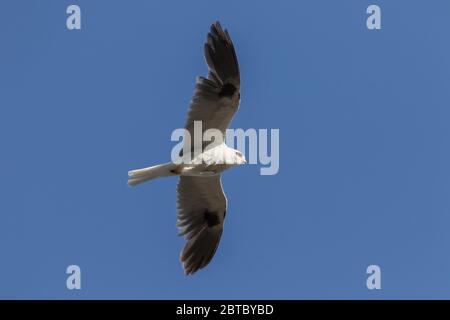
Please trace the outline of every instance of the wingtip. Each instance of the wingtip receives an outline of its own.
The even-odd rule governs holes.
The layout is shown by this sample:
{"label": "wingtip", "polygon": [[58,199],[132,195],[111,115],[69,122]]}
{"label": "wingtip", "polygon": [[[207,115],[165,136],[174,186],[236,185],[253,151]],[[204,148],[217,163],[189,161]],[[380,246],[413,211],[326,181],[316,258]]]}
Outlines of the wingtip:
{"label": "wingtip", "polygon": [[182,260],[182,256],[180,254],[180,261],[182,266],[183,272],[185,276],[190,276],[194,274],[196,272],[193,269],[188,267],[186,262]]}
{"label": "wingtip", "polygon": [[210,35],[214,37],[220,37],[218,38],[224,37],[226,30],[223,29],[219,21],[217,20],[211,24],[210,31]]}
{"label": "wingtip", "polygon": [[193,271],[189,270],[183,268],[184,272],[184,275],[187,276],[191,276],[195,273]]}
{"label": "wingtip", "polygon": [[197,268],[193,265],[188,263],[188,257],[185,256],[185,251],[184,249],[180,252],[179,259],[182,266],[183,272],[185,276],[191,276],[195,274],[200,268]]}
{"label": "wingtip", "polygon": [[216,27],[214,28],[222,29],[221,26],[220,21],[218,20],[216,20],[212,23],[211,27]]}

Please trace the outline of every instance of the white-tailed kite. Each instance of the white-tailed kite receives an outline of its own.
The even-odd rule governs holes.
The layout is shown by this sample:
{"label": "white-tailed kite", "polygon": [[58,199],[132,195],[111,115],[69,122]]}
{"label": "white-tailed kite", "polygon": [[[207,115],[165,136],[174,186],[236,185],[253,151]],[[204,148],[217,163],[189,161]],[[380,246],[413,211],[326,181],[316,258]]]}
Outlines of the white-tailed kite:
{"label": "white-tailed kite", "polygon": [[168,163],[128,172],[129,177],[128,184],[133,186],[154,178],[170,176],[180,176],[177,188],[177,225],[180,235],[184,235],[187,242],[180,255],[180,259],[186,274],[192,274],[204,267],[210,262],[216,251],[220,240],[227,208],[227,200],[222,188],[220,176],[221,172],[234,166],[246,163],[244,156],[237,150],[230,148],[224,143],[225,131],[229,125],[233,116],[238,109],[240,101],[240,76],[238,62],[232,41],[227,31],[222,29],[218,21],[211,25],[204,48],[204,54],[209,70],[208,77],[198,77],[193,97],[191,101],[185,128],[187,133],[194,138],[194,121],[201,121],[203,133],[209,129],[215,129],[223,134],[220,143],[206,145],[201,143],[201,150],[189,146],[180,152],[180,156],[185,160],[181,163],[175,161]]}

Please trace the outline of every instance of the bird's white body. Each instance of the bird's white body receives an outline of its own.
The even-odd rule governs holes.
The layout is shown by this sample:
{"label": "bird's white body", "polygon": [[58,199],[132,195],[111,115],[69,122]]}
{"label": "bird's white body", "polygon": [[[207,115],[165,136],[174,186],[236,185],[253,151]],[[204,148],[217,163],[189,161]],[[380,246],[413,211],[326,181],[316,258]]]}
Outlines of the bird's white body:
{"label": "bird's white body", "polygon": [[182,176],[207,177],[217,175],[226,170],[237,165],[243,164],[247,163],[244,157],[239,151],[229,147],[224,143],[207,149],[203,152],[190,154],[189,152],[172,163],[163,164],[136,170],[129,171],[129,185],[135,185],[160,177],[173,176],[177,175]]}
{"label": "bird's white body", "polygon": [[[208,149],[201,153],[192,157],[192,155],[187,153],[187,157],[181,157],[182,165],[182,169],[179,175],[194,176],[200,176],[220,174],[222,172],[237,165],[243,164],[247,163],[245,159],[239,151],[229,147],[224,143],[221,144]],[[185,158],[188,161],[184,161]]]}

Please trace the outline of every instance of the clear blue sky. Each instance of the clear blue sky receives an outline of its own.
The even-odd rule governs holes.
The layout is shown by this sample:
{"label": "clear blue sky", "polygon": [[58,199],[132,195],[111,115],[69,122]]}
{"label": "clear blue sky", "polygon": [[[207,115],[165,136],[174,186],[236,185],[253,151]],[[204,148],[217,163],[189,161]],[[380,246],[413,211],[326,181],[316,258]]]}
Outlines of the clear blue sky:
{"label": "clear blue sky", "polygon": [[[449,1],[317,1],[56,1],[10,1],[0,4],[0,298],[193,298],[450,298],[450,84]],[[235,128],[280,128],[280,172],[274,176],[261,176],[257,164],[227,171],[222,180],[229,200],[227,219],[220,247],[210,266],[191,277],[184,276],[178,259],[184,240],[176,235],[176,179],[158,180],[133,189],[126,186],[127,170],[170,160],[172,130],[183,126],[196,75],[206,74],[202,48],[210,23],[217,19],[229,29],[238,53],[242,80],[242,104],[231,126]],[[66,7],[75,2],[82,9],[82,31],[66,30]],[[82,290],[67,291],[65,268],[72,263],[82,267]],[[373,32],[365,27],[367,5],[378,4],[382,10],[382,30]],[[382,268],[382,290],[366,289],[366,266],[377,263]]]}

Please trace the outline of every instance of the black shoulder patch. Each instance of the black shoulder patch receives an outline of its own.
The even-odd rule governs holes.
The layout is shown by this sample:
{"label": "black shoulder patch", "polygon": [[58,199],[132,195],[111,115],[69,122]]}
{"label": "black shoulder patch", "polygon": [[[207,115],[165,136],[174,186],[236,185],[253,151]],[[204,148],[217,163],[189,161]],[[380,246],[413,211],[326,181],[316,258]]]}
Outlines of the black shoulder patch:
{"label": "black shoulder patch", "polygon": [[234,85],[230,83],[226,83],[223,87],[222,85],[221,91],[219,92],[219,96],[222,97],[226,96],[227,97],[231,97],[235,93],[237,89]]}
{"label": "black shoulder patch", "polygon": [[220,221],[218,214],[215,212],[213,212],[205,211],[204,216],[206,222],[208,226],[208,227],[212,227],[217,225],[221,222]]}

